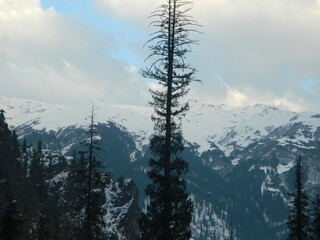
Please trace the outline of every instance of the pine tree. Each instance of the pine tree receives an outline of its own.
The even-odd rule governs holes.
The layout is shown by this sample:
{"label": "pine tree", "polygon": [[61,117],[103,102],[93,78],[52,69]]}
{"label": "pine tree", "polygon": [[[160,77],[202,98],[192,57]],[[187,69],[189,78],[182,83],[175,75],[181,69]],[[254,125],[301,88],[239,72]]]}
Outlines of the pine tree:
{"label": "pine tree", "polygon": [[18,140],[18,137],[15,130],[13,130],[12,133],[12,143],[13,149],[15,156],[15,158],[19,158],[21,155],[20,148]]}
{"label": "pine tree", "polygon": [[7,158],[12,158],[13,154],[12,139],[11,132],[8,127],[8,125],[6,122],[5,116],[4,115],[5,111],[1,109],[0,112],[0,160]]}
{"label": "pine tree", "polygon": [[313,203],[312,215],[311,230],[311,240],[320,240],[320,197],[318,194],[314,202]]}
{"label": "pine tree", "polygon": [[42,144],[40,140],[38,143],[37,149],[34,149],[31,161],[30,168],[30,179],[34,185],[40,199],[43,201],[47,199],[47,187],[45,181],[44,172],[43,161],[42,148]]}
{"label": "pine tree", "polygon": [[74,166],[70,176],[70,183],[73,185],[68,189],[77,195],[75,206],[73,213],[74,218],[77,219],[77,224],[75,227],[74,231],[76,239],[93,240],[106,240],[104,231],[105,223],[103,218],[105,214],[105,210],[103,206],[105,203],[105,189],[108,177],[107,175],[101,171],[103,168],[101,162],[96,159],[95,152],[100,149],[96,145],[95,136],[94,115],[92,110],[91,121],[89,128],[87,145],[88,151],[81,151],[79,162]]}
{"label": "pine tree", "polygon": [[22,153],[27,153],[27,143],[25,137],[23,140],[22,149]]}
{"label": "pine tree", "polygon": [[20,161],[24,170],[27,176],[28,167],[28,165],[29,155],[27,149],[27,143],[25,138],[24,138],[21,151],[21,159]]}
{"label": "pine tree", "polygon": [[21,239],[21,235],[24,223],[24,221],[22,218],[22,216],[18,210],[16,206],[16,202],[10,198],[9,197],[9,202],[7,208],[6,208],[3,216],[0,223],[0,240],[19,240]]}
{"label": "pine tree", "polygon": [[304,240],[308,239],[309,226],[308,209],[308,196],[305,194],[303,182],[302,169],[301,156],[299,155],[296,160],[295,171],[295,191],[291,195],[292,197],[290,213],[288,221],[289,233],[288,240]]}
{"label": "pine tree", "polygon": [[[0,185],[2,195],[1,198],[2,200],[6,199],[8,203],[5,206],[5,201],[0,202],[0,206],[4,213],[1,217],[0,224],[0,240],[11,240],[22,239],[24,232],[24,221],[19,211],[18,212],[17,202],[14,198],[14,193],[16,190],[11,185],[15,176],[13,176],[13,172],[19,172],[19,164],[16,158],[13,145],[13,141],[12,134],[8,127],[4,113],[4,110],[0,110],[0,180],[1,178]],[[3,206],[5,209],[3,210]]]}
{"label": "pine tree", "polygon": [[76,158],[76,154],[74,157],[67,180],[67,184],[64,199],[66,199],[65,203],[66,203],[65,209],[68,211],[65,219],[62,220],[67,221],[61,226],[62,228],[67,227],[67,229],[62,229],[62,236],[59,237],[63,239],[78,240],[85,240],[84,232],[85,212],[86,201],[87,187],[87,162],[85,158],[85,151],[79,151],[80,159]]}
{"label": "pine tree", "polygon": [[190,9],[190,1],[182,0],[167,0],[158,10],[153,13],[151,17],[157,18],[150,24],[159,29],[152,36],[148,42],[151,53],[147,59],[151,59],[152,63],[150,67],[141,71],[144,77],[156,80],[161,85],[160,90],[151,90],[153,100],[150,105],[154,107],[155,113],[152,118],[155,124],[154,128],[156,132],[152,138],[150,144],[150,148],[155,157],[149,161],[150,169],[148,175],[153,183],[147,186],[146,193],[149,198],[150,202],[147,209],[147,213],[142,215],[141,226],[142,239],[153,239],[170,240],[189,239],[191,235],[190,225],[193,208],[192,203],[186,190],[186,184],[184,177],[188,170],[188,165],[186,161],[179,156],[183,149],[183,141],[180,124],[181,119],[189,108],[187,103],[181,103],[181,98],[185,96],[189,90],[189,84],[193,81],[197,81],[194,77],[196,70],[186,63],[186,54],[191,51],[190,45],[197,42],[189,38],[189,34],[193,27],[198,25],[193,18],[187,14]]}

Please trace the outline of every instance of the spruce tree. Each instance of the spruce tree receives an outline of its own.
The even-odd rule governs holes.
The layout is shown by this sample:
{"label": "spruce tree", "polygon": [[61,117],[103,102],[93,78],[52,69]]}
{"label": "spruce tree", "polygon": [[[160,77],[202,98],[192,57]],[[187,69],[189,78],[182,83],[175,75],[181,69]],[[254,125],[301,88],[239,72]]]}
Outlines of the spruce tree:
{"label": "spruce tree", "polygon": [[192,17],[187,14],[190,9],[190,1],[182,0],[168,0],[163,5],[150,16],[156,19],[150,24],[157,28],[157,31],[152,34],[152,38],[147,43],[151,52],[148,58],[152,62],[151,66],[141,71],[144,77],[156,80],[161,87],[157,90],[150,90],[153,100],[150,104],[154,107],[155,114],[151,117],[155,124],[154,129],[156,131],[150,142],[150,148],[154,156],[149,162],[150,170],[148,175],[152,183],[146,187],[146,193],[149,198],[149,203],[147,209],[147,213],[142,215],[141,224],[141,231],[142,239],[172,240],[187,239],[191,238],[191,232],[190,225],[193,208],[191,200],[186,190],[186,183],[184,177],[188,170],[188,164],[180,155],[183,150],[183,139],[181,129],[181,119],[189,108],[188,103],[181,103],[181,98],[185,96],[189,90],[189,84],[193,81],[197,81],[194,77],[196,70],[189,65],[186,61],[186,54],[191,51],[190,45],[197,42],[189,38],[189,34],[197,24]]}
{"label": "spruce tree", "polygon": [[21,155],[20,148],[18,140],[18,137],[15,130],[13,130],[12,133],[12,143],[13,149],[15,156],[16,159],[20,157]]}
{"label": "spruce tree", "polygon": [[47,186],[45,180],[45,176],[43,162],[42,145],[40,140],[38,143],[37,149],[33,149],[33,153],[30,165],[30,179],[31,181],[34,185],[40,199],[41,200],[43,201],[47,199]]}
{"label": "spruce tree", "polygon": [[12,159],[13,158],[13,154],[12,137],[11,132],[8,127],[8,123],[7,125],[6,120],[4,113],[5,113],[5,111],[1,109],[0,112],[0,161],[6,158],[8,159]]}
{"label": "spruce tree", "polygon": [[23,140],[22,149],[22,153],[27,153],[27,143],[25,137]]}
{"label": "spruce tree", "polygon": [[24,234],[24,221],[18,209],[17,202],[14,197],[16,190],[12,186],[13,180],[15,176],[12,175],[19,171],[19,164],[16,158],[14,149],[13,144],[13,140],[11,131],[10,131],[4,115],[5,111],[1,109],[0,112],[0,180],[0,186],[2,194],[1,199],[4,201],[0,203],[1,210],[3,210],[3,214],[0,220],[0,240],[14,240],[23,238]]}
{"label": "spruce tree", "polygon": [[304,240],[308,239],[309,228],[308,205],[308,196],[305,194],[303,182],[302,169],[301,157],[300,155],[296,158],[295,171],[295,191],[291,194],[292,198],[289,218],[287,223],[289,228],[289,233],[288,240]]}
{"label": "spruce tree", "polygon": [[9,197],[9,202],[6,209],[0,222],[0,240],[20,240],[22,236],[22,232],[24,223],[24,221],[22,218],[22,216],[18,210],[16,204],[16,202],[10,198]]}
{"label": "spruce tree", "polygon": [[311,225],[311,240],[320,240],[320,196],[318,195],[317,194],[315,201],[313,202],[312,215],[311,213],[312,218]]}
{"label": "spruce tree", "polygon": [[79,162],[73,168],[70,174],[69,180],[72,185],[69,187],[69,191],[74,192],[76,196],[76,200],[72,214],[76,220],[77,223],[74,229],[74,233],[75,239],[94,240],[102,240],[106,239],[104,231],[105,224],[104,220],[105,210],[103,206],[105,203],[105,189],[108,177],[108,175],[102,172],[103,167],[100,161],[96,159],[96,151],[99,150],[95,137],[94,115],[92,110],[90,126],[88,132],[88,138],[86,144],[87,151],[81,151]]}
{"label": "spruce tree", "polygon": [[24,170],[27,176],[28,167],[28,165],[29,155],[27,149],[27,143],[25,138],[23,141],[21,152],[21,159],[20,161]]}
{"label": "spruce tree", "polygon": [[86,202],[87,186],[87,162],[85,158],[85,151],[79,151],[80,158],[76,158],[76,154],[74,157],[72,165],[71,164],[67,180],[66,191],[63,193],[65,194],[63,198],[66,199],[64,208],[67,211],[66,216],[63,220],[65,221],[64,225],[60,226],[62,227],[60,238],[65,239],[76,240],[80,240],[85,239],[84,233],[85,211]]}

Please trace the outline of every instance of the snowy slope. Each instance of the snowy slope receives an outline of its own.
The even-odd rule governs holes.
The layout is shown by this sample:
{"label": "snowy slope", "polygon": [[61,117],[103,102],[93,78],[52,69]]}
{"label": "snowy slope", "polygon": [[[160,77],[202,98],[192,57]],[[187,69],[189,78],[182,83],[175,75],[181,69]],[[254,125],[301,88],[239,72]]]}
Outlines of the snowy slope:
{"label": "snowy slope", "polygon": [[[189,103],[191,108],[182,123],[186,144],[193,147],[186,150],[190,166],[190,176],[187,180],[195,201],[195,209],[192,226],[195,239],[207,240],[216,237],[220,240],[228,238],[232,229],[237,235],[237,239],[257,240],[255,234],[271,234],[266,240],[283,240],[286,228],[285,222],[288,194],[292,189],[290,176],[293,172],[294,160],[297,154],[301,154],[306,163],[308,190],[316,193],[320,186],[320,168],[318,144],[320,140],[320,114],[304,112],[297,113],[270,106],[260,105],[244,107],[233,107],[190,100]],[[100,101],[94,101],[95,122],[104,123],[99,132],[103,146],[108,151],[104,156],[109,166],[121,173],[141,174],[136,179],[139,187],[143,190],[144,179],[148,164],[143,157],[144,146],[148,145],[150,135],[154,132],[151,117],[153,111],[150,107],[106,104]],[[0,108],[5,109],[9,125],[16,127],[19,134],[31,134],[36,132],[34,140],[30,135],[30,142],[35,141],[40,137],[55,145],[63,154],[67,152],[88,126],[93,101],[65,106],[61,106],[18,99],[0,98]],[[111,220],[110,227],[115,226]],[[274,233],[280,234],[276,239]],[[260,224],[253,226],[253,222]],[[53,133],[48,134],[52,129]]]}
{"label": "snowy slope", "polygon": [[66,106],[47,104],[48,103],[34,101],[15,98],[0,97],[0,109],[6,110],[6,115],[7,121],[10,126],[18,126],[22,124],[25,124],[37,119],[41,116],[50,112],[54,112],[60,110]]}
{"label": "snowy slope", "polygon": [[199,151],[200,153],[206,150],[210,149],[210,142],[214,142],[227,156],[237,147],[245,147],[267,135],[274,129],[288,122],[295,113],[264,105],[258,105],[246,107],[232,107],[224,105],[214,105],[206,103],[202,103],[197,101],[190,101],[191,111],[187,114],[183,124],[184,128],[184,137],[188,140],[196,143],[200,145]]}
{"label": "snowy slope", "polygon": [[[250,144],[267,136],[279,127],[288,128],[294,124],[302,123],[310,127],[311,132],[314,134],[319,124],[318,115],[311,113],[303,113],[299,114],[274,107],[262,105],[258,105],[245,107],[232,107],[224,105],[217,105],[191,100],[190,102],[191,109],[183,120],[183,135],[188,142],[198,147],[199,154],[212,148],[211,143],[215,143],[228,157],[233,150],[246,147]],[[0,100],[0,107],[6,111],[9,125],[16,127],[20,125],[28,124],[37,130],[56,131],[72,126],[79,128],[84,128],[88,125],[93,101],[66,106],[54,105],[26,100],[2,97]],[[154,110],[148,107],[123,105],[114,105],[106,104],[101,101],[94,101],[95,122],[104,123],[111,121],[134,136],[136,141],[137,146],[148,144],[148,139],[153,131],[153,124],[150,117]],[[279,144],[285,144],[289,140],[275,135],[273,136],[279,139]],[[311,140],[302,135],[295,141],[303,141],[305,142]],[[300,133],[296,133],[297,138]]]}

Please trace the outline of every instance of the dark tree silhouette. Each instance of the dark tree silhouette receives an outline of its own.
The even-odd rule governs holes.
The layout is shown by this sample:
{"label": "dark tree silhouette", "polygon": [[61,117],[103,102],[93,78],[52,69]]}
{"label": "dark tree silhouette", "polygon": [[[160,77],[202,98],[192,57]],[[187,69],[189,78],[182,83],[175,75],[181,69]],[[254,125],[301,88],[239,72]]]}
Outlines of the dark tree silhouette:
{"label": "dark tree silhouette", "polygon": [[28,166],[29,154],[27,150],[27,143],[25,138],[24,138],[21,151],[21,157],[20,161],[24,170],[27,176]]}
{"label": "dark tree silhouette", "polygon": [[22,153],[27,153],[27,143],[25,137],[23,140],[22,149]]}
{"label": "dark tree silhouette", "polygon": [[22,218],[22,216],[18,210],[16,206],[16,202],[10,198],[9,197],[9,202],[0,223],[0,240],[20,240],[22,236],[22,232],[23,226],[25,221]]}
{"label": "dark tree silhouette", "polygon": [[308,239],[309,226],[308,207],[308,196],[305,194],[303,182],[302,169],[301,156],[299,155],[296,160],[295,171],[295,191],[291,195],[292,197],[290,213],[288,221],[289,233],[288,240],[304,240]]}
{"label": "dark tree silhouette", "polygon": [[26,236],[25,221],[22,216],[21,212],[26,213],[25,208],[22,203],[21,195],[17,189],[19,187],[23,189],[27,186],[24,182],[23,172],[19,163],[16,158],[16,150],[13,145],[15,141],[12,139],[17,137],[12,134],[8,127],[4,113],[4,110],[0,110],[0,193],[1,197],[0,208],[1,212],[0,227],[0,240],[11,240],[22,239]]}
{"label": "dark tree silhouette", "polygon": [[320,196],[318,195],[317,195],[315,200],[313,203],[312,214],[311,231],[311,240],[320,240]]}
{"label": "dark tree silhouette", "polygon": [[9,158],[13,158],[13,152],[12,139],[11,132],[8,127],[8,124],[6,123],[5,114],[4,116],[5,111],[1,109],[0,112],[0,160],[2,159]]}
{"label": "dark tree silhouette", "polygon": [[76,164],[70,174],[69,180],[71,185],[69,188],[70,191],[75,193],[76,197],[74,206],[73,216],[79,224],[75,227],[73,236],[75,239],[94,240],[106,239],[104,231],[105,223],[103,218],[105,214],[105,210],[103,206],[105,202],[105,192],[104,192],[109,176],[102,172],[103,167],[100,161],[96,159],[96,152],[99,148],[95,139],[94,113],[92,109],[88,134],[88,138],[85,144],[88,151],[80,151],[80,158]]}
{"label": "dark tree silhouette", "polygon": [[45,173],[43,163],[42,143],[39,140],[38,144],[37,149],[33,149],[33,153],[30,165],[30,179],[31,181],[34,185],[38,195],[41,200],[44,201],[47,199],[48,190],[48,186],[46,185],[45,178]]}
{"label": "dark tree silhouette", "polygon": [[15,158],[19,158],[21,155],[20,148],[18,140],[18,137],[15,130],[13,130],[12,133],[12,143],[13,149],[15,156]]}
{"label": "dark tree silhouette", "polygon": [[181,0],[168,0],[163,5],[150,16],[156,19],[150,24],[158,29],[151,35],[152,37],[147,43],[151,52],[148,58],[152,62],[151,66],[141,71],[144,77],[156,80],[160,85],[160,90],[151,90],[153,100],[150,104],[154,107],[155,112],[152,118],[155,124],[155,133],[151,140],[150,145],[151,150],[154,156],[149,163],[151,169],[148,174],[153,183],[147,186],[146,193],[150,200],[148,206],[147,213],[142,215],[141,225],[142,239],[157,239],[170,240],[189,239],[191,235],[190,225],[193,208],[192,203],[186,190],[186,184],[184,176],[188,170],[188,165],[186,161],[179,156],[183,149],[183,141],[181,129],[181,119],[189,108],[188,103],[181,103],[181,98],[185,96],[189,90],[189,84],[193,81],[197,81],[194,77],[196,70],[186,63],[186,54],[191,51],[190,45],[197,42],[189,38],[189,34],[198,24],[187,14],[190,9],[191,1]]}
{"label": "dark tree silhouette", "polygon": [[229,240],[234,240],[234,231],[232,229],[230,235]]}

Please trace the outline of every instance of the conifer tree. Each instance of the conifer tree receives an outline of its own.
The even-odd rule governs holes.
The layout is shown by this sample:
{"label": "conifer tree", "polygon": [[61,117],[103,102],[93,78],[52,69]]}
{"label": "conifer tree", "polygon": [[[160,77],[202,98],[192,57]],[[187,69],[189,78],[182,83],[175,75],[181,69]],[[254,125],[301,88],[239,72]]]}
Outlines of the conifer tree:
{"label": "conifer tree", "polygon": [[80,158],[78,159],[75,154],[71,167],[70,165],[70,171],[68,175],[66,189],[64,197],[66,206],[63,207],[68,211],[65,219],[62,219],[66,222],[61,226],[62,230],[60,236],[61,239],[80,240],[85,239],[84,232],[84,220],[85,218],[84,213],[86,204],[87,184],[87,164],[84,151],[79,151]]}
{"label": "conifer tree", "polygon": [[313,203],[312,213],[311,230],[311,240],[320,240],[320,196],[318,195],[317,195],[315,200]]}
{"label": "conifer tree", "polygon": [[9,202],[7,208],[6,208],[3,216],[0,223],[0,240],[20,240],[24,222],[21,215],[16,206],[16,205],[15,201],[10,198],[9,197]]}
{"label": "conifer tree", "polygon": [[308,196],[305,194],[303,182],[302,169],[301,156],[299,155],[296,160],[295,169],[295,191],[291,195],[292,197],[290,213],[288,221],[289,233],[288,240],[304,240],[308,239],[309,228],[308,205]]}
{"label": "conifer tree", "polygon": [[45,200],[47,197],[47,187],[45,182],[44,171],[43,163],[42,148],[42,144],[40,140],[38,143],[37,149],[34,149],[31,161],[30,168],[30,179],[34,185],[39,197],[41,200]]}
{"label": "conifer tree", "polygon": [[[78,223],[74,230],[76,239],[93,240],[106,240],[104,231],[105,223],[103,218],[105,214],[105,210],[103,206],[105,202],[105,189],[108,177],[107,175],[101,171],[103,167],[100,161],[96,159],[96,151],[100,149],[96,145],[95,137],[94,116],[93,110],[92,109],[91,120],[88,133],[88,140],[86,144],[88,151],[81,151],[79,161],[70,174],[70,183],[73,184],[69,190],[75,192],[77,196],[73,215],[77,219]],[[81,233],[78,237],[77,233]]]}
{"label": "conifer tree", "polygon": [[21,151],[21,163],[23,168],[27,175],[28,168],[28,164],[29,156],[27,149],[27,143],[25,138],[24,138]]}
{"label": "conifer tree", "polygon": [[[24,222],[22,216],[18,210],[17,204],[15,200],[14,200],[12,188],[10,187],[9,180],[9,175],[1,173],[1,186],[0,186],[5,193],[8,203],[0,220],[0,240],[12,240],[21,239],[22,235]],[[4,113],[6,112],[1,109],[0,112],[0,173],[4,169],[12,168],[16,168],[18,165],[15,156],[13,145],[12,134],[8,127]],[[1,201],[0,206],[2,207],[6,206]]]}
{"label": "conifer tree", "polygon": [[22,153],[27,153],[27,143],[25,137],[23,140],[22,149]]}
{"label": "conifer tree", "polygon": [[13,130],[12,133],[12,143],[13,149],[15,156],[16,159],[20,157],[21,155],[20,148],[18,140],[18,137],[15,130]]}
{"label": "conifer tree", "polygon": [[183,0],[168,0],[163,5],[150,16],[156,19],[150,24],[157,28],[157,31],[152,34],[152,38],[147,43],[151,52],[148,58],[152,63],[150,67],[141,71],[144,77],[156,80],[161,85],[160,90],[151,90],[153,100],[150,105],[154,107],[155,114],[151,117],[155,124],[154,129],[156,131],[150,142],[150,148],[155,157],[149,161],[150,169],[148,175],[153,183],[147,186],[146,193],[150,201],[147,209],[147,213],[142,215],[141,226],[142,239],[153,239],[170,240],[189,239],[191,235],[190,225],[193,208],[192,203],[186,190],[186,184],[184,177],[188,170],[188,165],[186,161],[179,156],[183,149],[183,139],[180,124],[181,119],[189,108],[188,103],[181,103],[181,98],[185,96],[189,90],[189,84],[193,81],[197,81],[194,77],[196,70],[189,65],[186,61],[186,54],[191,51],[190,45],[197,42],[189,38],[189,32],[194,31],[193,27],[198,25],[188,13],[191,1]]}
{"label": "conifer tree", "polygon": [[8,124],[6,123],[5,114],[4,116],[5,111],[1,109],[0,112],[0,161],[5,158],[12,158],[13,154],[12,139],[11,132],[8,127]]}

